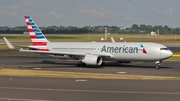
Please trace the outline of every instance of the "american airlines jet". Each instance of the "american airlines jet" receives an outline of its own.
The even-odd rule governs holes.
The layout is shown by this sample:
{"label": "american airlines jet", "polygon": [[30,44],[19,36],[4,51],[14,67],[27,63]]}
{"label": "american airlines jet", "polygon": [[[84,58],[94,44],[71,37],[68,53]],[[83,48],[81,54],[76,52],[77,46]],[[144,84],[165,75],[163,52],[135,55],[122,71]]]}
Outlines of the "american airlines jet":
{"label": "american airlines jet", "polygon": [[32,52],[55,57],[67,57],[73,59],[79,60],[79,62],[76,66],[85,66],[87,65],[100,66],[105,64],[104,61],[117,61],[122,63],[125,62],[125,63],[133,61],[142,61],[146,62],[150,61],[154,61],[156,65],[157,70],[158,69],[161,63],[161,61],[166,59],[172,56],[172,52],[165,46],[161,44],[148,42],[52,42],[48,41],[44,35],[38,27],[30,16],[24,16],[28,29],[32,43],[32,45],[28,46],[28,50],[27,50],[20,49],[20,51],[25,52]]}

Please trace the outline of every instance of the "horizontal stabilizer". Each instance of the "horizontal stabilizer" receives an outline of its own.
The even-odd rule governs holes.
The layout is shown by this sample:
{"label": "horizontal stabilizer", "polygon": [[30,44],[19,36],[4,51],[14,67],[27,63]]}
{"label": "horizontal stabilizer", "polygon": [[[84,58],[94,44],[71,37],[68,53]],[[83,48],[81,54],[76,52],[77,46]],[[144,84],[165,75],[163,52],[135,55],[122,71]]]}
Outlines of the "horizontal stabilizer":
{"label": "horizontal stabilizer", "polygon": [[9,49],[15,49],[13,45],[8,41],[6,37],[3,37],[3,38],[7,45]]}

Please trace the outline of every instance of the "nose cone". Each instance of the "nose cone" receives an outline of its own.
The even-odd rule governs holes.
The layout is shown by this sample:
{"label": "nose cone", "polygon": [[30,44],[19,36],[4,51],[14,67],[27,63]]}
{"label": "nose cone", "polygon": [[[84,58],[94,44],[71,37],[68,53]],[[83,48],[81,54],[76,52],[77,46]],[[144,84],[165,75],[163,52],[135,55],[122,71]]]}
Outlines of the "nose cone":
{"label": "nose cone", "polygon": [[172,56],[173,54],[173,52],[169,50],[166,52],[166,57],[168,58]]}

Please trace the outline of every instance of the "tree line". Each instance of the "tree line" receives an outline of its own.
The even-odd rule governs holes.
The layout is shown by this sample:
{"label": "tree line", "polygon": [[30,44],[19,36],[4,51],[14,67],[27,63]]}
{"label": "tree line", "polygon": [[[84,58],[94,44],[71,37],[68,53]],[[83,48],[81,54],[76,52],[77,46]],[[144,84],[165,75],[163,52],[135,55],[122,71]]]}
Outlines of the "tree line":
{"label": "tree line", "polygon": [[[154,26],[141,24],[142,25],[133,24],[132,26],[128,27],[109,26],[105,25],[106,26],[87,26],[83,27],[67,26],[68,27],[62,26],[54,26],[56,25],[45,27],[40,27],[40,29],[43,33],[48,34],[76,34],[93,33],[104,33],[105,31],[105,27],[107,27],[108,33],[126,34],[148,34],[153,31],[154,32],[160,31],[158,32],[161,34],[180,34],[180,28],[171,28],[167,26],[158,25]],[[9,26],[0,26],[0,34],[21,34],[25,32],[27,32],[27,27],[25,26],[7,27]]]}

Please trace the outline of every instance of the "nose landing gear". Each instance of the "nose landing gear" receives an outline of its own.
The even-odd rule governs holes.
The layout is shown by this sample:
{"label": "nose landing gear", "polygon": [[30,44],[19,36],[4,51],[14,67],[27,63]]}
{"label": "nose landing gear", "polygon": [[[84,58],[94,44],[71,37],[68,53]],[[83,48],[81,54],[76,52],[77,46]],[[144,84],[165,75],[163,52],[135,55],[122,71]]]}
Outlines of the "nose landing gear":
{"label": "nose landing gear", "polygon": [[159,66],[161,65],[161,61],[155,61],[156,65],[156,69],[157,69],[161,68]]}

